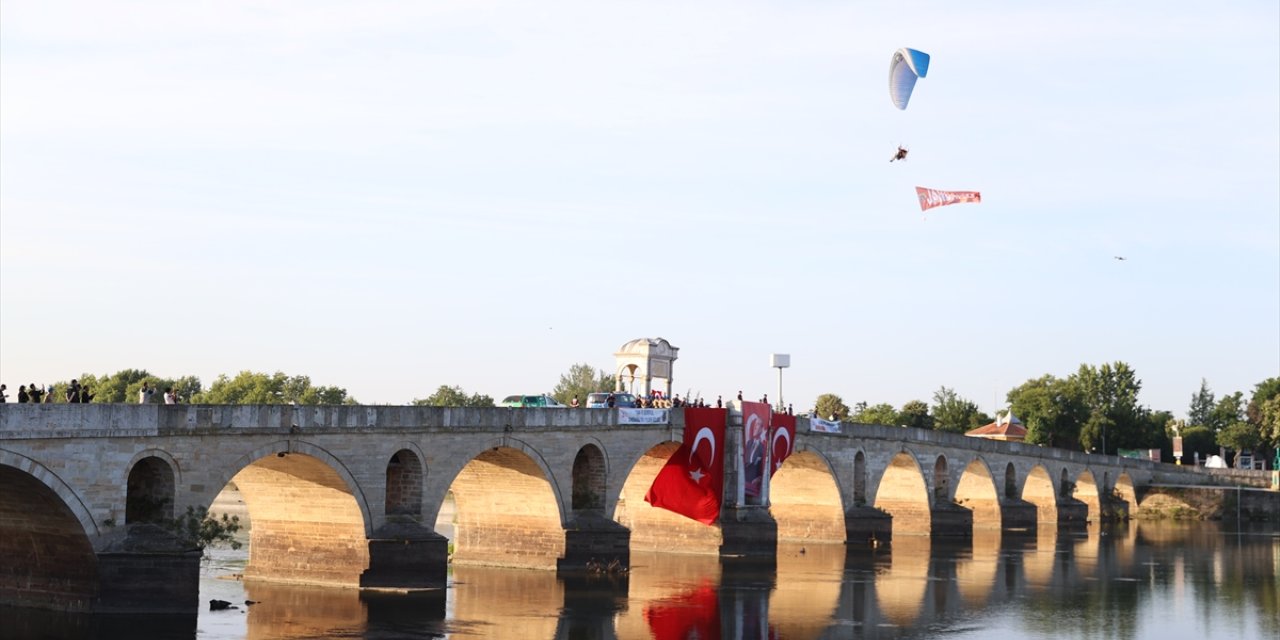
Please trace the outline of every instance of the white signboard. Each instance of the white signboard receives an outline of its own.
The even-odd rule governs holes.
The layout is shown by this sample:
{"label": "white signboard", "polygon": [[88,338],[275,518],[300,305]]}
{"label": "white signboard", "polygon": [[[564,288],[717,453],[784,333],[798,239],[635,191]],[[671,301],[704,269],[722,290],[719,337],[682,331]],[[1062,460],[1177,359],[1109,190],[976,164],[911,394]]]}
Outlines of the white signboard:
{"label": "white signboard", "polygon": [[668,409],[630,408],[618,408],[619,415],[618,422],[620,424],[664,424],[668,423]]}
{"label": "white signboard", "polygon": [[838,421],[831,421],[814,418],[810,418],[810,430],[814,432],[837,433],[841,433],[841,423]]}

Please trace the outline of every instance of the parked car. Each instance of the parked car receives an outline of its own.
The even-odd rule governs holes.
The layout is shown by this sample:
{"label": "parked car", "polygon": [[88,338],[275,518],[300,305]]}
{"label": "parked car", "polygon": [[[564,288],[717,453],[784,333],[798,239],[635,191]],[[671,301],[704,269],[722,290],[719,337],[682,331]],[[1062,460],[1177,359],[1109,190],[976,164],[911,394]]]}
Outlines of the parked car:
{"label": "parked car", "polygon": [[497,406],[502,407],[528,408],[532,407],[555,408],[565,408],[565,406],[557,401],[549,395],[511,395],[503,399]]}
{"label": "parked car", "polygon": [[[585,404],[586,408],[609,408],[609,406],[630,408],[636,406],[636,399],[634,395],[626,392],[594,392],[588,394]],[[614,401],[612,405],[609,404],[609,396],[613,396]]]}

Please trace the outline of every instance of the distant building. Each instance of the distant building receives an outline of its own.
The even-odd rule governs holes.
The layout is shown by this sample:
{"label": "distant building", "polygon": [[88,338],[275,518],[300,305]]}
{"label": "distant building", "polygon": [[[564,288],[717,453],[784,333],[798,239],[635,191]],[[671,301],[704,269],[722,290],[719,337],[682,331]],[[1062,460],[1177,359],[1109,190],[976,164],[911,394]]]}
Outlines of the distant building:
{"label": "distant building", "polygon": [[1027,430],[1021,421],[1009,409],[1002,414],[998,413],[996,420],[989,424],[966,432],[966,436],[996,440],[1022,442],[1026,439]]}

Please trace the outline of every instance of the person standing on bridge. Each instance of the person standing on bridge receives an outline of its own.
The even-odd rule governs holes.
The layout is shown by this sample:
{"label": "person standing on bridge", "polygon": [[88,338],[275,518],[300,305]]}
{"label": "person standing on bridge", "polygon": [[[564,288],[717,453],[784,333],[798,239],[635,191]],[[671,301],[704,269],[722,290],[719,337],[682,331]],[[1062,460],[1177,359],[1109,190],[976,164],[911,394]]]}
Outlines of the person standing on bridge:
{"label": "person standing on bridge", "polygon": [[579,400],[576,394],[572,398],[570,404],[570,408],[579,408],[580,404]]}
{"label": "person standing on bridge", "polygon": [[0,384],[0,403],[6,402],[7,396],[5,392],[7,386],[3,384]]}
{"label": "person standing on bridge", "polygon": [[176,394],[173,392],[171,387],[166,387],[163,396],[164,400],[164,404],[169,405],[173,405],[177,404]]}
{"label": "person standing on bridge", "polygon": [[69,384],[66,390],[65,395],[66,401],[69,403],[80,403],[80,387],[77,380],[73,379]]}
{"label": "person standing on bridge", "polygon": [[42,398],[45,394],[44,390],[33,383],[28,385],[28,394],[30,398],[30,402],[33,403],[38,404],[42,402]]}
{"label": "person standing on bridge", "polygon": [[145,380],[139,392],[139,404],[150,404],[153,400],[153,389],[149,387],[148,383]]}

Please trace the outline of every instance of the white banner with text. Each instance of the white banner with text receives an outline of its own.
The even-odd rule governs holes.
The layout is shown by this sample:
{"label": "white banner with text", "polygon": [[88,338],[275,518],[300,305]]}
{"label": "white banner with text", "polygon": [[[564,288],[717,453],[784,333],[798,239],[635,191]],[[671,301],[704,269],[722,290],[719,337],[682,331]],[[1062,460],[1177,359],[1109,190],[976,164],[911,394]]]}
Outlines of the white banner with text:
{"label": "white banner with text", "polygon": [[619,415],[618,424],[664,424],[668,423],[668,409],[634,408],[618,408]]}

